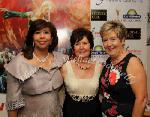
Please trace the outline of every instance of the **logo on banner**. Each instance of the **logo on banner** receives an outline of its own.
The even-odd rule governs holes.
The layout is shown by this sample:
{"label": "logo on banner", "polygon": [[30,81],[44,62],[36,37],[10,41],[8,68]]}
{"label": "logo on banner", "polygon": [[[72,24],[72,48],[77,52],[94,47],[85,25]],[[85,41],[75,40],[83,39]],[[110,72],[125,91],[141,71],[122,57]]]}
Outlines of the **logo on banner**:
{"label": "logo on banner", "polygon": [[92,9],[91,12],[91,21],[107,21],[107,10],[103,9],[104,10]]}
{"label": "logo on banner", "polygon": [[92,27],[91,31],[93,32],[91,33],[95,32],[95,27]]}
{"label": "logo on banner", "polygon": [[104,0],[97,0],[96,3],[96,5],[98,5],[102,4]]}
{"label": "logo on banner", "polygon": [[140,40],[141,38],[141,28],[127,28],[127,40]]}
{"label": "logo on banner", "polygon": [[148,14],[148,23],[150,23],[150,11]]}
{"label": "logo on banner", "polygon": [[93,35],[94,33],[94,37],[101,37],[99,32],[94,32]]}
{"label": "logo on banner", "polygon": [[150,35],[147,40],[147,46],[150,46]]}
{"label": "logo on banner", "polygon": [[100,32],[95,31],[95,27],[92,27],[91,30],[95,38],[96,37],[101,37],[100,34]]}
{"label": "logo on banner", "polygon": [[96,60],[100,63],[104,63],[108,57],[108,55],[103,48],[103,46],[101,45],[96,45],[93,50],[91,56],[92,54],[91,58],[92,56],[92,59]]}
{"label": "logo on banner", "polygon": [[131,2],[133,3],[140,2],[141,3],[145,0],[107,0],[110,2],[127,2],[125,3],[129,2],[127,3]]}
{"label": "logo on banner", "polygon": [[[103,46],[101,45],[97,45],[94,47],[94,51],[104,51]],[[106,54],[105,51],[104,54]]]}
{"label": "logo on banner", "polygon": [[139,15],[135,9],[129,9],[127,13],[128,14],[123,15],[123,20],[126,21],[133,22],[131,21],[137,22],[141,21],[141,15]]}
{"label": "logo on banner", "polygon": [[134,3],[138,2],[142,3],[144,1],[142,0],[96,0],[96,5],[100,5],[101,4],[105,1],[106,2],[122,2],[127,3],[131,2]]}
{"label": "logo on banner", "polygon": [[131,53],[137,55],[142,55],[142,50],[138,49],[131,49],[129,45],[127,45],[126,50]]}

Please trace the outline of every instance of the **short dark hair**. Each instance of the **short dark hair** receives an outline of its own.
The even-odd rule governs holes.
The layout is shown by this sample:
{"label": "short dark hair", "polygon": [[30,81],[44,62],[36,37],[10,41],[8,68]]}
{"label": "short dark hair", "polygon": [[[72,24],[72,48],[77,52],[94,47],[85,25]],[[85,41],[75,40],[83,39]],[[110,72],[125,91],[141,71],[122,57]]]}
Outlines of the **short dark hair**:
{"label": "short dark hair", "polygon": [[58,39],[56,27],[50,22],[46,21],[42,19],[38,19],[34,21],[31,21],[30,25],[31,24],[27,33],[26,39],[22,50],[23,53],[25,58],[30,59],[34,58],[33,57],[34,46],[33,43],[33,34],[36,32],[34,31],[40,30],[44,28],[49,28],[50,32],[51,32],[52,42],[49,46],[48,49],[49,52],[52,52],[54,50],[58,43]]}
{"label": "short dark hair", "polygon": [[71,48],[74,49],[74,46],[76,42],[78,42],[84,38],[82,37],[87,37],[88,40],[90,44],[90,46],[91,50],[94,46],[94,38],[92,32],[90,30],[83,28],[76,28],[78,29],[74,29],[72,32],[72,34],[70,38]]}

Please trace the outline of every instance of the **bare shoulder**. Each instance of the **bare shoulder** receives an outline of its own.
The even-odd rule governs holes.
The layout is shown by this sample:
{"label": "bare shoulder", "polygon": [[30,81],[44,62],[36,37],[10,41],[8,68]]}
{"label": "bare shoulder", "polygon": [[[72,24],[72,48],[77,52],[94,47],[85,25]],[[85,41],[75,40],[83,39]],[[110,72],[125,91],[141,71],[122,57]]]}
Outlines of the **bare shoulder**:
{"label": "bare shoulder", "polygon": [[147,76],[145,71],[144,68],[143,64],[142,64],[140,59],[137,57],[134,57],[130,58],[127,68],[128,80],[129,78],[130,84],[131,86],[133,91],[136,96],[136,98],[140,98],[144,99],[142,98],[146,97],[147,93]]}
{"label": "bare shoulder", "polygon": [[65,77],[67,73],[67,67],[66,67],[69,61],[65,62],[67,63],[64,63],[60,69],[60,73],[61,72],[63,78],[65,78]]}
{"label": "bare shoulder", "polygon": [[60,69],[62,73],[65,69],[66,71],[66,63],[64,63],[61,67]]}
{"label": "bare shoulder", "polygon": [[127,69],[128,71],[128,69],[132,71],[133,70],[143,69],[144,67],[140,59],[136,57],[132,57],[129,61]]}
{"label": "bare shoulder", "polygon": [[141,81],[146,80],[146,73],[143,65],[140,59],[136,57],[132,57],[129,61],[127,68],[127,72],[129,76],[130,75],[134,76],[135,79],[140,81],[143,82]]}

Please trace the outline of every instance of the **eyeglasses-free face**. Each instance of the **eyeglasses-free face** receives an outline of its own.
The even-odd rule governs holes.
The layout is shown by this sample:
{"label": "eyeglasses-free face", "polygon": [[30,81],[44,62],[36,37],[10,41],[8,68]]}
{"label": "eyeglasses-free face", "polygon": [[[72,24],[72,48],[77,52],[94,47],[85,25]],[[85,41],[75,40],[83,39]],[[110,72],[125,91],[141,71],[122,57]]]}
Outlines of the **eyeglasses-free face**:
{"label": "eyeglasses-free face", "polygon": [[124,49],[124,42],[125,44],[124,40],[122,40],[118,38],[116,33],[113,31],[107,31],[109,32],[104,32],[102,42],[103,40],[103,45],[105,49],[105,50],[110,56],[115,57],[119,55],[120,52],[121,54]]}
{"label": "eyeglasses-free face", "polygon": [[83,39],[78,42],[75,43],[74,48],[74,53],[76,57],[88,58],[90,55],[91,49],[90,48],[90,44],[87,38],[87,37],[84,36]]}
{"label": "eyeglasses-free face", "polygon": [[51,44],[52,40],[51,33],[49,29],[50,28],[43,28],[43,29],[35,31],[34,35],[33,33],[34,44],[35,48],[40,49],[48,49],[48,46]]}

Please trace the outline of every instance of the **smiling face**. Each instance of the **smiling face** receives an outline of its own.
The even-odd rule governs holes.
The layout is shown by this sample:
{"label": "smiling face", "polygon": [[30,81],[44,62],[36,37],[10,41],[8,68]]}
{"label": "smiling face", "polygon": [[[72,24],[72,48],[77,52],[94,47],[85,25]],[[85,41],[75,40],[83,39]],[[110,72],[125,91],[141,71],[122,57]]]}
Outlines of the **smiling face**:
{"label": "smiling face", "polygon": [[124,39],[120,39],[118,38],[116,33],[114,31],[110,30],[111,31],[107,31],[103,33],[103,39],[102,39],[105,50],[112,58],[115,58],[119,56],[124,50],[124,42],[125,44]]}
{"label": "smiling face", "polygon": [[43,28],[43,29],[35,31],[33,35],[35,49],[42,50],[48,50],[48,46],[51,44],[52,40],[51,33],[49,28]]}
{"label": "smiling face", "polygon": [[79,41],[75,43],[74,48],[74,53],[76,57],[89,58],[91,50],[90,48],[90,44],[87,38],[87,37],[84,36],[83,39],[82,39]]}

